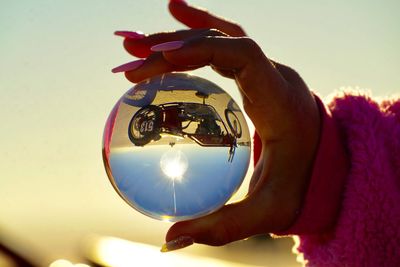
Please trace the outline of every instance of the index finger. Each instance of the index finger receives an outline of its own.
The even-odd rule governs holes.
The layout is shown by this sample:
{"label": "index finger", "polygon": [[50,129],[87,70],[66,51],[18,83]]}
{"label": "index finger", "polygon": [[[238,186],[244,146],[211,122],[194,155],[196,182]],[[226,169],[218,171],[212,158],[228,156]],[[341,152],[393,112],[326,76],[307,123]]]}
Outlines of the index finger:
{"label": "index finger", "polygon": [[191,6],[184,1],[180,0],[170,0],[169,5],[169,9],[171,13],[177,20],[191,28],[195,29],[200,28],[213,28],[221,31],[233,37],[242,37],[247,35],[242,28],[236,23],[210,13],[206,10]]}

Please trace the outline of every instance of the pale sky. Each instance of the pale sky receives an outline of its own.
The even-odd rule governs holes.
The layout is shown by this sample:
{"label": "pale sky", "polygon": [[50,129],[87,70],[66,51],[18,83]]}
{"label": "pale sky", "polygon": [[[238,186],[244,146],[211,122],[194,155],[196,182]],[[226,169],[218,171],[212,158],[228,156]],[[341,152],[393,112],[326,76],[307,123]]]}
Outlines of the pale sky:
{"label": "pale sky", "polygon": [[[168,14],[166,0],[85,1],[71,0],[10,1],[0,0],[0,88],[1,96],[0,101],[2,129],[0,136],[1,157],[0,166],[0,225],[35,242],[42,234],[49,235],[64,233],[58,226],[68,221],[71,225],[88,214],[92,218],[108,216],[107,220],[115,226],[93,226],[87,220],[82,225],[127,237],[123,229],[116,232],[115,227],[123,228],[141,242],[162,242],[164,232],[168,226],[137,213],[127,206],[112,189],[104,170],[101,155],[101,139],[105,121],[114,104],[131,85],[121,74],[111,74],[111,68],[134,59],[123,50],[121,37],[112,36],[115,30],[138,30],[147,33],[184,28]],[[194,0],[190,2],[241,23],[248,34],[256,40],[267,55],[297,69],[310,87],[324,97],[342,86],[369,88],[376,97],[400,92],[400,15],[400,0],[319,1],[213,0]],[[206,69],[194,73],[206,77],[224,88],[238,100],[238,95],[234,84]],[[49,221],[48,232],[41,232],[43,219]],[[80,228],[73,228],[77,237],[87,230]],[[58,247],[61,252],[71,249],[67,243]],[[59,240],[49,238],[48,246],[56,244]],[[75,242],[74,235],[70,236],[70,242]],[[52,250],[41,243],[42,249]],[[144,225],[145,231],[135,223]]]}

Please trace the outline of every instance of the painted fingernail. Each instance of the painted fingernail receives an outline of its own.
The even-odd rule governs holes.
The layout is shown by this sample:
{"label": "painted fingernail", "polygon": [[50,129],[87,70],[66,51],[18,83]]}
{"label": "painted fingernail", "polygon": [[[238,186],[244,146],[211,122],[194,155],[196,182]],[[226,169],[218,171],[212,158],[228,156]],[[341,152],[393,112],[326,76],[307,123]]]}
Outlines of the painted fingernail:
{"label": "painted fingernail", "polygon": [[167,252],[184,248],[189,246],[193,244],[194,242],[193,238],[189,236],[181,236],[177,238],[168,242],[163,245],[160,251],[163,252]]}
{"label": "painted fingernail", "polygon": [[119,66],[112,69],[111,71],[114,73],[130,71],[134,70],[138,68],[143,64],[145,60],[144,59],[140,59],[140,60],[133,61]]}
{"label": "painted fingernail", "polygon": [[174,3],[187,5],[187,2],[183,0],[170,0],[170,3]]}
{"label": "painted fingernail", "polygon": [[115,35],[131,39],[136,40],[141,39],[145,37],[145,34],[139,31],[134,32],[130,31],[115,31],[114,34]]}
{"label": "painted fingernail", "polygon": [[170,41],[172,42],[167,42],[155,45],[150,48],[152,52],[161,52],[170,51],[178,49],[182,47],[184,43],[183,41]]}

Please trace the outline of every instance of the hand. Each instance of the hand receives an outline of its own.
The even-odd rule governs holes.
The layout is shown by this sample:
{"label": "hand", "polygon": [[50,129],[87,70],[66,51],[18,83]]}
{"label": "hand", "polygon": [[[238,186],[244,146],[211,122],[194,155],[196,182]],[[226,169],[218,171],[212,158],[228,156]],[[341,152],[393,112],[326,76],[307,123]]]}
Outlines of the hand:
{"label": "hand", "polygon": [[271,60],[267,57],[253,40],[245,36],[245,32],[238,25],[191,6],[182,1],[170,1],[169,8],[172,15],[192,29],[170,32],[166,32],[143,36],[132,33],[116,32],[125,37],[124,46],[129,53],[135,56],[145,58],[116,68],[114,72],[124,71],[127,78],[133,82],[138,82],[146,78],[165,72],[190,70],[208,65],[223,76],[231,78],[235,80],[242,95],[244,109],[252,121],[262,142],[261,156],[253,173],[248,194],[243,200],[226,206],[211,214],[197,219],[175,223],[169,230],[166,237],[166,251],[189,245],[193,242],[214,245],[221,245],[257,234],[275,232],[285,230],[294,222],[301,207],[303,198],[307,188],[318,143],[320,128],[320,119],[317,105],[312,95],[298,73],[291,68]]}

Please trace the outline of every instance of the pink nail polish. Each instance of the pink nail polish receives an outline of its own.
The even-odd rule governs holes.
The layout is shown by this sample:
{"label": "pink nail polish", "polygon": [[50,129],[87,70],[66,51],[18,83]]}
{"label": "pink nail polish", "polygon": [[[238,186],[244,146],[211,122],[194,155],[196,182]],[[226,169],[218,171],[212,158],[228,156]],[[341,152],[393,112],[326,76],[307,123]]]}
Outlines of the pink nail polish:
{"label": "pink nail polish", "polygon": [[174,3],[187,5],[187,2],[183,0],[170,0],[170,3]]}
{"label": "pink nail polish", "polygon": [[130,71],[134,70],[140,67],[145,61],[144,59],[140,59],[140,60],[133,61],[119,66],[112,69],[113,74],[114,73]]}
{"label": "pink nail polish", "polygon": [[145,37],[144,33],[143,33],[139,31],[134,32],[130,31],[115,31],[114,34],[115,35],[123,37],[130,39],[136,40],[141,39]]}
{"label": "pink nail polish", "polygon": [[170,41],[172,42],[167,42],[155,45],[150,48],[152,52],[161,52],[170,51],[178,49],[182,47],[184,43],[183,41]]}
{"label": "pink nail polish", "polygon": [[194,242],[193,238],[189,236],[181,236],[177,238],[168,242],[163,245],[160,251],[163,252],[167,252],[175,250],[184,248],[193,244]]}

